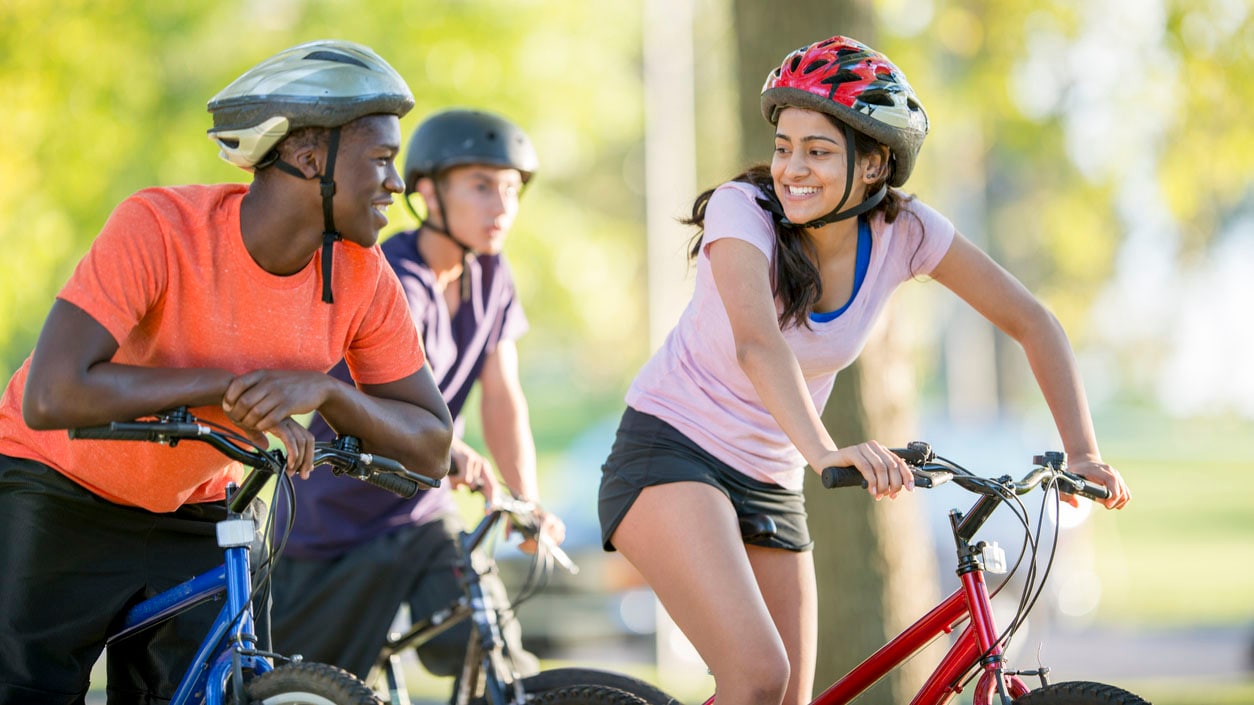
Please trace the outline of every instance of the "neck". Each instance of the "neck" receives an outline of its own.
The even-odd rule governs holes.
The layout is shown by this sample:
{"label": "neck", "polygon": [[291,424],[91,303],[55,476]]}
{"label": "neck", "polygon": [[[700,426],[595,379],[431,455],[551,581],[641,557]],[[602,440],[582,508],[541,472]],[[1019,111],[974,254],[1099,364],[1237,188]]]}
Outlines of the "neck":
{"label": "neck", "polygon": [[307,199],[304,193],[281,189],[264,179],[255,179],[242,201],[240,212],[240,226],[243,243],[253,260],[263,269],[273,274],[284,276],[298,272],[308,265],[322,244],[321,205]]}
{"label": "neck", "polygon": [[417,240],[417,248],[423,259],[434,274],[439,287],[443,288],[450,283],[455,283],[462,274],[465,260],[465,250],[449,237],[430,228],[421,228]]}
{"label": "neck", "polygon": [[857,250],[859,218],[852,218],[831,223],[815,229],[807,229],[806,232],[814,246],[820,261],[847,255]]}

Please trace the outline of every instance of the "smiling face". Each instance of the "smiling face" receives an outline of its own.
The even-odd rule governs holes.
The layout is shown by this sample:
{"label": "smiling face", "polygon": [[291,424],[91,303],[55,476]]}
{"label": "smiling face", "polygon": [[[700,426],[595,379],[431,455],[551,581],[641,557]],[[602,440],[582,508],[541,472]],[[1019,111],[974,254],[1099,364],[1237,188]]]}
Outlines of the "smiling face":
{"label": "smiling face", "polygon": [[386,210],[393,200],[393,194],[403,193],[403,183],[395,167],[395,160],[400,148],[400,131],[398,117],[391,115],[372,115],[355,120],[342,130],[333,177],[336,185],[336,192],[333,200],[335,225],[346,241],[365,247],[373,246],[377,241],[380,230],[387,225]]}
{"label": "smiling face", "polygon": [[[837,208],[845,191],[848,149],[843,132],[824,113],[789,106],[780,113],[776,127],[774,155],[771,164],[771,173],[777,195],[789,220],[795,223],[805,223],[825,216]],[[845,210],[861,203],[866,193],[868,169],[874,175],[882,158],[878,153],[858,156],[854,171],[854,181],[848,198],[841,208]]]}
{"label": "smiling face", "polygon": [[[420,181],[420,188],[427,203],[446,209],[436,219],[463,245],[477,254],[497,254],[501,252],[518,211],[519,197],[523,184],[521,175],[517,169],[480,165],[466,165],[452,168],[440,175],[438,187],[428,179]],[[437,203],[432,188],[440,188],[440,198]]]}

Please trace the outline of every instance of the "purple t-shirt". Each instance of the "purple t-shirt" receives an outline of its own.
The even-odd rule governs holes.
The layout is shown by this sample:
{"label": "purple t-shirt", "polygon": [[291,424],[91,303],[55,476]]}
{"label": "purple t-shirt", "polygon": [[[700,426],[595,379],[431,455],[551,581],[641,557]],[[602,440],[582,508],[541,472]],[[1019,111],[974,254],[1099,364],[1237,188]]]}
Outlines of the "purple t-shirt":
{"label": "purple t-shirt", "polygon": [[[805,461],[767,409],[737,361],[730,322],[709,267],[708,245],[724,237],[745,240],[764,253],[773,272],[776,237],[771,218],[754,200],[762,195],[753,185],[732,181],[718,188],[707,205],[702,247],[697,260],[694,294],[676,326],[635,379],[626,396],[627,405],[666,421],[708,452],[747,476],[791,489],[802,487]],[[954,226],[946,218],[921,202],[911,199],[891,225],[878,214],[870,219],[871,249],[863,280],[842,315],[827,320],[811,315],[809,328],[790,326],[782,334],[797,359],[815,406],[821,410],[829,397],[837,372],[852,363],[863,347],[882,308],[898,285],[914,276],[929,274],[948,250],[954,236]]]}
{"label": "purple t-shirt", "polygon": [[[412,319],[421,336],[429,364],[460,435],[461,410],[490,353],[501,340],[515,340],[528,330],[528,323],[517,296],[512,275],[503,255],[483,255],[468,259],[464,275],[470,277],[470,299],[462,302],[451,318],[443,294],[436,290],[435,275],[418,252],[417,242],[422,230],[398,233],[384,242],[381,248],[405,290]],[[328,468],[319,467],[307,481],[295,480],[296,518],[284,554],[294,557],[313,558],[332,557],[400,526],[425,523],[455,507],[447,482],[437,489],[419,493],[409,501],[350,478],[336,477]],[[335,434],[319,415],[309,426],[319,440],[334,440]],[[352,382],[343,362],[330,373],[341,379]],[[286,506],[276,502],[276,520],[281,527],[286,520]]]}

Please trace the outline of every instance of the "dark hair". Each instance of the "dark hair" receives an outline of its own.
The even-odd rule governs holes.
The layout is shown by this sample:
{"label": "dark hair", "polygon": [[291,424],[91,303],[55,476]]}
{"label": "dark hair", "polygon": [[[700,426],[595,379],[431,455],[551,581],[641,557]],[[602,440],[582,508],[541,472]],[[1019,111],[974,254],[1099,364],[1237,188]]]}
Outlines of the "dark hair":
{"label": "dark hair", "polygon": [[[809,313],[821,297],[822,285],[817,263],[817,254],[810,239],[805,236],[804,228],[796,225],[782,225],[780,218],[773,215],[772,220],[776,234],[775,249],[775,268],[772,274],[772,291],[782,305],[779,321],[781,327],[802,326],[809,328]],[[706,207],[717,187],[708,190],[698,196],[693,205],[691,216],[680,221],[698,228],[690,243],[689,260],[694,261],[700,252],[703,238]],[[882,201],[863,216],[869,219],[877,212],[883,213],[884,221],[892,224],[901,213],[903,204],[914,199],[912,195],[890,187]],[[756,164],[731,180],[756,186],[768,199],[776,200],[769,164]],[[862,155],[871,153],[882,148],[878,141],[855,130],[856,153]],[[868,185],[868,192],[875,191],[888,180],[892,170],[887,168],[875,183]],[[840,123],[831,116],[826,116],[840,128]]]}

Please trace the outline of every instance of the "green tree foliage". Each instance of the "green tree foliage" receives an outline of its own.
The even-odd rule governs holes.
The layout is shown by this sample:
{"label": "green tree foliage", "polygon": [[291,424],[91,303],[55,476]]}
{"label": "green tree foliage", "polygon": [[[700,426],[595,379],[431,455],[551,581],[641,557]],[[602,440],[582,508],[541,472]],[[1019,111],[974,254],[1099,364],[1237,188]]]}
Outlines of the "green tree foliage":
{"label": "green tree foliage", "polygon": [[[1186,268],[1215,244],[1224,225],[1250,206],[1254,173],[1254,123],[1245,118],[1254,104],[1254,40],[1254,13],[1248,0],[1044,0],[1028,3],[1002,3],[991,0],[877,0],[877,24],[883,49],[903,65],[929,110],[933,126],[912,185],[925,199],[938,200],[954,221],[1050,305],[1080,348],[1093,341],[1110,344],[1093,326],[1092,307],[1115,273],[1129,233],[1151,221],[1161,205],[1179,242],[1176,268]],[[1001,373],[1010,398],[1037,397],[1014,349],[1001,358],[1014,369]],[[1139,370],[1162,343],[1139,339],[1124,352]],[[972,211],[950,206],[965,196],[979,204]],[[1145,385],[1146,376],[1122,380],[1132,387]],[[935,198],[939,190],[948,192],[949,200]]]}
{"label": "green tree foliage", "polygon": [[[428,112],[455,105],[499,111],[525,126],[537,144],[542,167],[527,193],[509,248],[533,329],[522,347],[524,367],[533,378],[569,380],[575,370],[589,393],[617,394],[646,352],[643,331],[641,189],[638,183],[642,121],[639,68],[639,11],[634,3],[491,0],[364,4],[342,0],[286,0],[137,4],[118,0],[55,3],[9,0],[0,4],[0,81],[8,95],[0,141],[0,243],[7,255],[0,264],[0,372],[7,376],[29,352],[53,298],[117,202],[148,185],[248,180],[248,175],[218,159],[204,132],[212,124],[205,108],[208,99],[251,64],[300,41],[331,37],[358,41],[374,48],[407,77],[418,105],[401,123],[406,137]],[[384,235],[413,225],[412,217],[397,199]]]}

